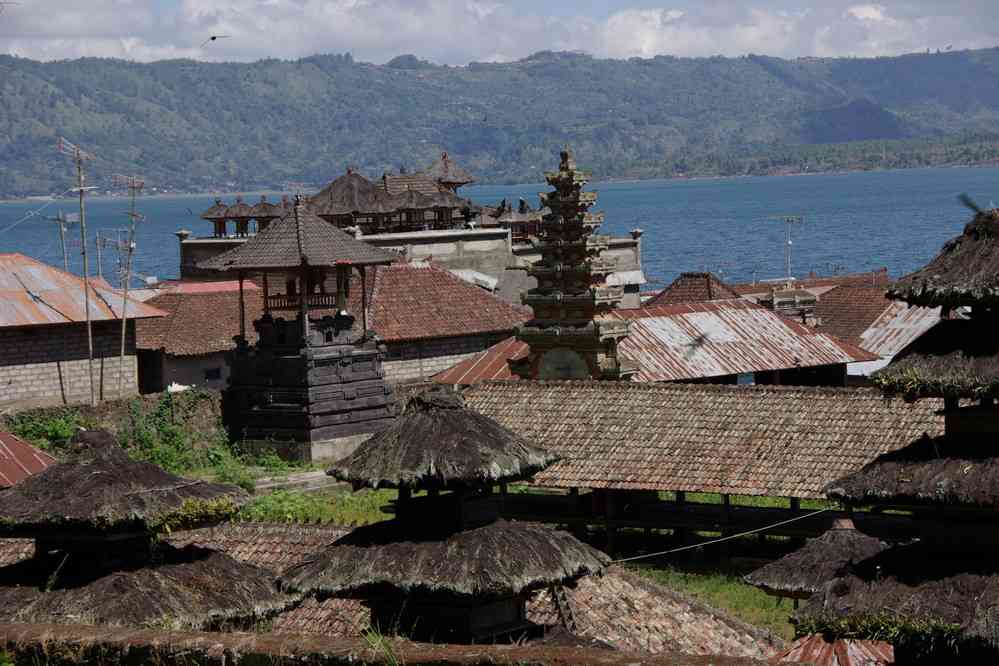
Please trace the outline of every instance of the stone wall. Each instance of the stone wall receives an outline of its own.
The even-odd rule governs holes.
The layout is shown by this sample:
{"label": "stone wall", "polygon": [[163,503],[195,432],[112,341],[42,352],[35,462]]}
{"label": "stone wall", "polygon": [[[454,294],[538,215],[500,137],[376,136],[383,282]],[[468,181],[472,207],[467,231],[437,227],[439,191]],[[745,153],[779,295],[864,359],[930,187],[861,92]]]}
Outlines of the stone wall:
{"label": "stone wall", "polygon": [[[0,329],[0,405],[37,406],[86,402],[90,399],[86,325],[81,323],[32,327]],[[115,320],[93,323],[94,362],[93,369],[97,400],[117,398],[120,346],[120,323]],[[123,389],[125,396],[137,393],[134,322],[129,321],[126,342]]]}
{"label": "stone wall", "polygon": [[495,334],[467,336],[419,341],[408,341],[387,343],[388,353],[383,362],[383,367],[387,381],[394,383],[402,383],[423,381],[444,370],[508,337],[511,332]]}

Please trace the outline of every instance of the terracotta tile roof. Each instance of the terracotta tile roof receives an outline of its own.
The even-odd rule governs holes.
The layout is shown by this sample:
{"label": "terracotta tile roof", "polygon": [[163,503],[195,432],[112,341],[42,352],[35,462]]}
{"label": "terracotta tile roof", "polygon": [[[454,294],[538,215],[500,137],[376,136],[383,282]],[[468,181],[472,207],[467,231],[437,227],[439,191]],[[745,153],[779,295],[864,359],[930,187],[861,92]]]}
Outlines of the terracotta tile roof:
{"label": "terracotta tile roof", "polygon": [[[192,356],[227,351],[234,347],[233,338],[239,334],[239,293],[230,289],[219,291],[204,291],[198,289],[191,291],[180,290],[168,292],[151,298],[147,303],[166,313],[166,317],[138,321],[136,328],[136,345],[139,350],[162,350],[168,354],[176,356]],[[252,322],[263,314],[263,301],[262,292],[254,283],[245,282],[244,288],[247,339],[251,344],[257,340]]]}
{"label": "terracotta tile roof", "polygon": [[942,402],[930,399],[911,405],[900,401],[886,402],[878,390],[767,386],[730,386],[657,383],[572,381],[568,382],[500,381],[483,383],[465,391],[467,404],[517,433],[565,458],[535,476],[535,483],[541,486],[662,490],[812,498],[824,498],[826,485],[860,469],[883,453],[903,447],[926,432],[932,436],[943,433],[943,417],[935,413]]}
{"label": "terracotta tile roof", "polygon": [[[851,285],[862,286],[882,286],[887,288],[891,281],[886,268],[882,268],[868,272],[830,276],[821,276],[811,275],[794,281],[795,286],[819,295],[837,286]],[[731,284],[730,287],[743,296],[767,293],[776,281]]]}
{"label": "terracotta tile roof", "polygon": [[28,476],[39,472],[56,462],[55,458],[31,445],[11,433],[0,431],[0,488],[10,487]]}
{"label": "terracotta tile roof", "polygon": [[528,313],[465,281],[444,269],[425,262],[415,263],[397,263],[376,269],[372,294],[369,303],[369,325],[386,342],[452,337],[479,334],[512,332],[515,326],[529,318]]}
{"label": "terracotta tile roof", "polygon": [[0,539],[0,567],[5,567],[33,556],[35,551],[35,544],[34,539]]}
{"label": "terracotta tile roof", "polygon": [[[84,282],[82,278],[18,253],[0,254],[0,327],[29,326],[85,322],[85,307]],[[121,313],[122,297],[120,293],[105,286],[106,282],[91,277],[90,302],[90,317],[93,322],[119,319]],[[128,318],[137,319],[164,316],[161,311],[130,298],[127,311]]]}
{"label": "terracotta tile roof", "polygon": [[740,294],[712,273],[706,272],[686,272],[679,275],[670,285],[645,302],[646,307],[684,303],[740,298]]}
{"label": "terracotta tile roof", "polygon": [[886,666],[895,663],[893,646],[889,642],[851,639],[826,640],[822,635],[814,634],[799,639],[771,660],[776,663],[806,663],[815,666]]}
{"label": "terracotta tile roof", "polygon": [[509,361],[522,359],[527,356],[529,349],[528,345],[512,336],[499,342],[480,353],[466,359],[432,377],[431,381],[438,384],[470,386],[489,380],[508,380],[514,378],[509,368]]}
{"label": "terracotta tile roof", "polygon": [[398,175],[390,174],[384,174],[381,183],[383,189],[390,195],[397,195],[411,190],[426,195],[434,195],[440,192],[440,187],[434,179],[424,174],[402,174]]}
{"label": "terracotta tile roof", "polygon": [[619,353],[640,367],[634,380],[658,382],[721,376],[770,370],[802,368],[876,360],[878,357],[852,344],[813,330],[743,298],[702,303],[691,303],[613,311],[612,316],[631,321],[629,335],[619,344]]}

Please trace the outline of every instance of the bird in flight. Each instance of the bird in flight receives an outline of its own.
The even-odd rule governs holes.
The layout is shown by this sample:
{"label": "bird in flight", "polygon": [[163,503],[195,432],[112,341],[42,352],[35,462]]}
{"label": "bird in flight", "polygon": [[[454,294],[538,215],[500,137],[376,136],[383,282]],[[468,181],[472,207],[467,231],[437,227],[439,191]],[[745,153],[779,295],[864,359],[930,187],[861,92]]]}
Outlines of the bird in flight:
{"label": "bird in flight", "polygon": [[219,39],[229,38],[229,35],[212,35],[200,45],[203,47],[210,42],[213,42]]}

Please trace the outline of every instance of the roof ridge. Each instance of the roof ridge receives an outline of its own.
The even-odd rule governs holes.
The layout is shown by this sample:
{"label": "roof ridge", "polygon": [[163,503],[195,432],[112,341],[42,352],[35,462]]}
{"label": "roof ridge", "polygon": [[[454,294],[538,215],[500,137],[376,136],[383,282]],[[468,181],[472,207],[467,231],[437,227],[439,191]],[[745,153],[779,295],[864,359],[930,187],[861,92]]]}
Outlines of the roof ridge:
{"label": "roof ridge", "polygon": [[627,390],[708,392],[728,393],[747,392],[775,392],[788,393],[792,392],[867,395],[885,400],[883,393],[874,387],[845,387],[755,384],[751,385],[701,384],[678,382],[609,381],[601,380],[520,380],[514,381],[499,379],[487,379],[467,390],[474,390],[475,386],[490,385],[498,385],[507,386],[513,389],[520,385],[566,386],[573,385],[589,388],[607,388],[612,386],[616,389]]}

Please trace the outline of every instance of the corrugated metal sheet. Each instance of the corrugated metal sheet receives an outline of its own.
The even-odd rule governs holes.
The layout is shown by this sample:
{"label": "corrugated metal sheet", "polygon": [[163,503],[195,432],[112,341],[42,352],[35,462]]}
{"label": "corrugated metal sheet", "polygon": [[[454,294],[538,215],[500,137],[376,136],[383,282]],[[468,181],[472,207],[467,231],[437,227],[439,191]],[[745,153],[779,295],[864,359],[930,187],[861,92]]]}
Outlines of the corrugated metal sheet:
{"label": "corrugated metal sheet", "polygon": [[514,337],[509,337],[494,345],[481,353],[466,359],[432,377],[431,381],[439,384],[469,386],[491,379],[511,379],[512,375],[509,369],[508,360],[523,358],[528,352],[528,345],[518,340]]}
{"label": "corrugated metal sheet", "polygon": [[742,299],[679,304],[612,312],[615,317],[632,321],[629,336],[620,344],[619,353],[636,363],[641,368],[635,379],[639,381],[670,381],[731,375],[761,371],[801,368],[875,360],[876,356],[854,345],[808,328],[778,315],[770,310]]}
{"label": "corrugated metal sheet", "polygon": [[895,663],[893,646],[888,642],[848,639],[842,639],[831,642],[825,640],[823,636],[817,634],[804,637],[798,640],[788,649],[773,658],[775,663],[807,663],[816,666],[881,666]]}
{"label": "corrugated metal sheet", "polygon": [[9,487],[17,483],[28,476],[38,473],[56,462],[52,456],[32,446],[10,433],[0,431],[0,488]]}
{"label": "corrugated metal sheet", "polygon": [[[57,324],[85,321],[85,307],[84,282],[81,278],[18,253],[0,254],[0,327],[28,326]],[[90,315],[92,321],[112,320],[120,318],[122,299],[120,292],[92,283]],[[130,299],[128,313],[129,318],[143,318],[164,316],[162,312],[144,304]]]}
{"label": "corrugated metal sheet", "polygon": [[940,308],[910,307],[904,302],[893,301],[889,306],[860,337],[860,346],[884,359],[893,357],[940,321]]}

